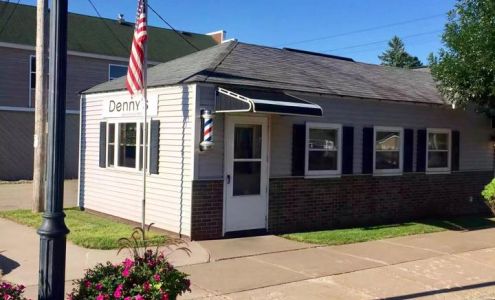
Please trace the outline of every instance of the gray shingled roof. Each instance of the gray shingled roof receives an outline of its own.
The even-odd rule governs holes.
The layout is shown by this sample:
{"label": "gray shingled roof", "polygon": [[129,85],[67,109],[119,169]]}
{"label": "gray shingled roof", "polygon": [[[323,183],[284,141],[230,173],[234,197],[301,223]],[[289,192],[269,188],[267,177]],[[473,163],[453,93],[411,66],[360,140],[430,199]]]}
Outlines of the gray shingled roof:
{"label": "gray shingled roof", "polygon": [[[344,96],[373,99],[436,104],[444,104],[430,73],[362,63],[268,47],[248,44],[232,41],[150,68],[148,72],[148,87],[154,87],[186,83],[199,82],[267,88]],[[113,81],[101,84],[89,89],[85,93],[108,92],[124,89],[124,78],[120,78]]]}

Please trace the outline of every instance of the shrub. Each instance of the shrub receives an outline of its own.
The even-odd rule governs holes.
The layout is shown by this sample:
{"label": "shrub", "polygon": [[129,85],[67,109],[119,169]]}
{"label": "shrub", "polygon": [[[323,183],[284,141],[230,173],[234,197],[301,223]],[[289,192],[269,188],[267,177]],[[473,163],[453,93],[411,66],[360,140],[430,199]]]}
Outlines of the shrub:
{"label": "shrub", "polygon": [[495,204],[495,177],[491,182],[486,185],[481,193],[486,202],[487,202],[491,205]]}
{"label": "shrub", "polygon": [[[111,299],[134,300],[154,299],[161,300],[175,299],[179,295],[190,290],[190,282],[187,275],[177,270],[167,261],[167,257],[156,248],[155,250],[148,249],[144,231],[136,227],[130,239],[125,238],[120,240],[122,246],[119,252],[123,249],[127,249],[131,252],[132,259],[128,258],[120,264],[113,264],[109,262],[105,264],[99,264],[93,268],[86,271],[84,277],[74,283],[75,287],[69,295],[69,299],[77,300],[82,299],[93,299],[102,300]],[[189,250],[184,248],[177,248],[185,251],[189,253]]]}
{"label": "shrub", "polygon": [[0,282],[0,299],[3,300],[28,300],[22,295],[23,293],[25,288],[23,285],[19,285],[13,284],[3,281],[4,282]]}

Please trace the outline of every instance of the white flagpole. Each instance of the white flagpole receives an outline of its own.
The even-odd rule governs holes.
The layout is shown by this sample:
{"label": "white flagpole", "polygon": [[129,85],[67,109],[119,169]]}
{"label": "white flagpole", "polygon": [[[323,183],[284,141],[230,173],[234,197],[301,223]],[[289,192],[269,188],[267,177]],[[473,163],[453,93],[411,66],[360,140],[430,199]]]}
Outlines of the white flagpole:
{"label": "white flagpole", "polygon": [[[142,93],[144,102],[144,106],[143,139],[143,186],[142,209],[142,222],[141,226],[144,231],[145,229],[145,222],[146,196],[146,190],[147,168],[147,140],[148,136],[147,115],[147,60],[147,46],[148,40],[144,44],[144,52],[143,75],[143,89]],[[143,11],[146,18],[146,26],[147,28],[148,15],[147,0],[143,0]]]}

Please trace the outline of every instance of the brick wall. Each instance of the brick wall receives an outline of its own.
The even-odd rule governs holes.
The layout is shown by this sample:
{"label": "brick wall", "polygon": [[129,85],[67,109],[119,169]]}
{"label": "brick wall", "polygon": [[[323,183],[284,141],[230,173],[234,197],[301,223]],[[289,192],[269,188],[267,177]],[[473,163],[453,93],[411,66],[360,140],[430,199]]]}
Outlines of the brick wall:
{"label": "brick wall", "polygon": [[[375,176],[365,175],[323,179],[281,178],[270,179],[269,212],[269,232],[274,233],[324,229],[350,226],[379,224],[442,216],[449,216],[490,213],[479,196],[483,186],[491,180],[493,173],[489,172],[457,172],[452,174],[430,175],[416,173],[399,176]],[[223,183],[220,179],[213,181],[193,181],[191,240],[196,240],[222,238],[223,206]]]}
{"label": "brick wall", "polygon": [[200,240],[222,238],[223,211],[223,180],[215,180],[213,181],[193,181],[192,188],[192,203],[191,226],[191,240]]}
{"label": "brick wall", "polygon": [[451,174],[434,175],[418,174],[406,174],[402,176],[345,176],[341,178],[321,179],[283,178],[270,180],[269,223],[269,231],[274,233],[295,231],[312,230],[349,226],[388,223],[439,216],[448,216],[489,213],[481,199],[480,193],[483,187],[493,176],[493,172],[458,172]]}

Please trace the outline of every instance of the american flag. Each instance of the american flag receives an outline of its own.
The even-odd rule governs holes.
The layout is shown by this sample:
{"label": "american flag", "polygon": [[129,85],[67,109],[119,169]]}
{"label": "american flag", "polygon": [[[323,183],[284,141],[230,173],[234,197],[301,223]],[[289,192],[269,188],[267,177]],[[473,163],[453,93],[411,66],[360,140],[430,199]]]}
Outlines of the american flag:
{"label": "american flag", "polygon": [[134,34],[132,44],[129,64],[126,81],[126,87],[130,94],[132,95],[144,89],[144,71],[143,67],[145,58],[145,53],[144,46],[147,39],[147,23],[145,5],[145,0],[138,0],[138,6]]}

